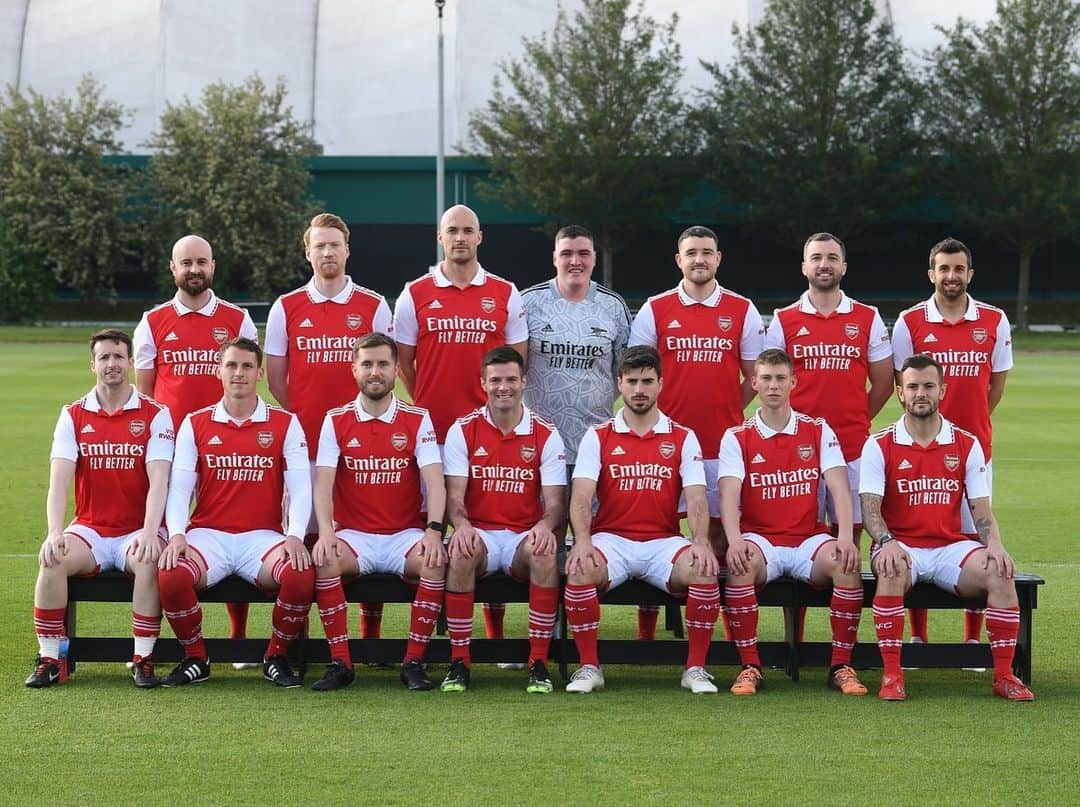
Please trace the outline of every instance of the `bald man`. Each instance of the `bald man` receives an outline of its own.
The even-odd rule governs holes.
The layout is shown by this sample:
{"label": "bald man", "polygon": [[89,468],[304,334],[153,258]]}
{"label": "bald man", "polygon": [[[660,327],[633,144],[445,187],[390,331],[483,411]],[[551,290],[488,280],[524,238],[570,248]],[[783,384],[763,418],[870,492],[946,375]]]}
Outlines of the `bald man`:
{"label": "bald man", "polygon": [[[172,416],[174,432],[188,414],[217,402],[221,397],[221,381],[219,375],[220,345],[240,336],[257,341],[257,331],[248,312],[217,297],[212,289],[215,266],[211,244],[199,235],[188,234],[174,244],[169,265],[177,290],[173,298],[145,313],[134,333],[136,384],[138,391],[167,406]],[[245,638],[248,603],[231,603],[227,605],[230,621],[230,638]],[[237,664],[238,669],[260,666]]]}
{"label": "bald man", "polygon": [[[437,236],[446,258],[418,279],[406,284],[395,305],[394,328],[399,357],[399,373],[415,404],[429,411],[440,447],[444,444],[447,432],[456,419],[487,404],[487,398],[476,371],[488,350],[508,344],[526,359],[529,335],[523,302],[515,284],[487,272],[479,262],[477,255],[483,236],[476,213],[464,205],[454,205],[442,215]],[[494,608],[485,606],[485,621],[488,638],[502,638],[502,605],[497,603]]]}

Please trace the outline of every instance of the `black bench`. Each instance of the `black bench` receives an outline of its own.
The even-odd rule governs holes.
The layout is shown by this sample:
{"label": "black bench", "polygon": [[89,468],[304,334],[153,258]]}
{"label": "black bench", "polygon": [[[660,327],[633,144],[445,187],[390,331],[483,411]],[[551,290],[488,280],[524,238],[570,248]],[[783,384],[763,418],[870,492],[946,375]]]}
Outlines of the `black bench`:
{"label": "black bench", "polygon": [[[794,631],[799,607],[828,608],[830,593],[790,579],[779,579],[757,592],[761,607],[780,607],[786,611],[786,634],[783,640],[758,642],[762,663],[782,668],[796,681],[801,667],[828,667],[831,654],[830,642],[796,642]],[[93,661],[98,662],[125,661],[131,657],[131,637],[90,637],[77,634],[77,611],[79,602],[131,602],[131,580],[116,571],[93,578],[70,578],[67,623],[70,662]],[[677,638],[649,641],[599,639],[600,659],[606,664],[682,665],[686,660],[686,642]],[[904,665],[929,668],[990,667],[992,662],[988,644],[942,643],[922,645],[905,644],[901,653]],[[1032,637],[1032,613],[1038,606],[1038,587],[1046,581],[1034,575],[1016,575],[1021,620],[1014,664],[1015,673],[1027,684],[1031,681]],[[346,599],[351,602],[410,603],[414,591],[395,576],[379,574],[355,579],[345,585]],[[631,581],[605,594],[601,601],[607,605],[659,604],[669,607],[668,625],[681,633],[680,600],[639,581]],[[211,659],[223,662],[261,662],[267,639],[207,639],[206,643]],[[350,639],[351,656],[358,662],[398,663],[407,646],[405,638],[382,638],[374,640]],[[524,661],[528,653],[528,639],[473,639],[471,653],[476,662]],[[500,574],[478,581],[476,602],[527,603],[529,587]],[[931,585],[918,585],[907,595],[907,606],[934,609],[985,608],[985,599],[963,600]],[[261,590],[233,576],[200,594],[201,602],[269,602]],[[565,679],[568,663],[577,661],[576,649],[568,634],[562,609],[551,653]],[[294,643],[295,658],[302,663],[326,663],[329,659],[327,642],[310,638]],[[738,653],[733,643],[724,641],[718,625],[718,637],[711,645],[707,660],[710,665],[738,665]],[[857,643],[852,660],[856,667],[879,667],[881,662],[875,642]],[[182,655],[178,641],[162,637],[157,644],[154,657],[162,661],[178,661]],[[449,662],[450,646],[446,639],[432,639],[426,658],[433,662]],[[864,613],[868,616],[877,583],[870,573],[863,573]]]}

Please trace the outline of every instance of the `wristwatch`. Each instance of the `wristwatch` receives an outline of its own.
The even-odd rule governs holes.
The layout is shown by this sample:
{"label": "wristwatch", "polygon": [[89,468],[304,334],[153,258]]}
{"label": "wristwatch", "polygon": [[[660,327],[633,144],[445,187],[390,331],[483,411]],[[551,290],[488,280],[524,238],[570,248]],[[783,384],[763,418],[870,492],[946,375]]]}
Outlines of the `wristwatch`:
{"label": "wristwatch", "polygon": [[887,543],[896,540],[894,536],[890,533],[887,532],[883,535],[877,539],[876,543],[879,550]]}
{"label": "wristwatch", "polygon": [[445,525],[443,522],[435,521],[431,521],[426,524],[427,529],[432,530],[442,535],[445,530]]}

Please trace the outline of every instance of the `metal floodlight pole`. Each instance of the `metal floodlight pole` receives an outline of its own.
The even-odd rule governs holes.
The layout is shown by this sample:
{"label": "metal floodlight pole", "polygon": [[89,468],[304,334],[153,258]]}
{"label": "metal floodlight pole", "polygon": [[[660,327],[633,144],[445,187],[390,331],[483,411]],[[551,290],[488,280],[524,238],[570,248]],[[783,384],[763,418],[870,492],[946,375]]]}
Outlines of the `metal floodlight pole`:
{"label": "metal floodlight pole", "polygon": [[[438,76],[437,150],[436,165],[436,225],[438,226],[445,208],[445,153],[444,130],[444,54],[443,11],[447,0],[435,0],[438,17],[437,50]],[[441,243],[436,244],[436,264],[440,263],[444,257]]]}

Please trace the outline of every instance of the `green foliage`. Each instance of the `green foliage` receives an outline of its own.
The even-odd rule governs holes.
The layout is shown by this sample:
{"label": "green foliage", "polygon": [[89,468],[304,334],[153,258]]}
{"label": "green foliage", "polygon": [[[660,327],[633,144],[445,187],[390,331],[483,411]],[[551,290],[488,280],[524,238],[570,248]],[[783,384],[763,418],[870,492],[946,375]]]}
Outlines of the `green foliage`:
{"label": "green foliage", "polygon": [[811,232],[827,230],[846,238],[883,219],[916,194],[909,175],[920,142],[912,124],[918,96],[917,86],[905,66],[902,48],[889,22],[877,15],[874,0],[772,0],[760,24],[744,31],[734,28],[735,55],[730,65],[702,62],[715,81],[704,93],[700,119],[712,163],[711,174],[717,183],[730,190],[747,223],[780,243],[800,243]]}
{"label": "green foliage", "polygon": [[21,322],[31,320],[38,314],[51,286],[51,277],[47,271],[26,260],[19,253],[5,223],[0,220],[0,322]]}
{"label": "green foliage", "polygon": [[678,87],[683,71],[681,53],[675,34],[677,15],[661,25],[643,14],[641,1],[632,10],[630,0],[585,0],[572,17],[560,8],[554,30],[535,39],[524,38],[524,56],[502,63],[487,104],[469,122],[473,145],[490,157],[494,179],[493,191],[507,204],[528,204],[555,224],[577,223],[589,227],[597,236],[597,246],[605,251],[604,283],[612,284],[612,252],[629,234],[646,228],[670,213],[687,191],[686,160],[672,159],[691,153],[695,137],[685,121],[687,110]]}
{"label": "green foliage", "polygon": [[154,227],[163,237],[162,249],[187,232],[195,232],[207,238],[214,248],[219,288],[243,289],[265,299],[294,284],[306,273],[300,237],[317,204],[306,195],[310,177],[302,158],[319,153],[319,148],[310,135],[310,124],[297,120],[286,102],[286,85],[281,77],[272,88],[254,75],[239,85],[217,83],[206,86],[197,105],[189,100],[177,105],[167,105],[158,130],[146,145],[155,150],[148,167],[149,186],[159,217]]}
{"label": "green foliage", "polygon": [[127,114],[123,107],[102,97],[102,87],[89,75],[80,82],[74,98],[62,95],[49,99],[30,89],[24,94],[9,86],[0,105],[0,217],[4,222],[21,267],[17,273],[34,280],[12,281],[25,300],[32,300],[49,272],[90,300],[112,297],[114,277],[126,254],[125,225],[122,218],[128,195],[128,170],[124,165],[102,159],[121,152],[117,136]]}
{"label": "green foliage", "polygon": [[950,29],[938,27],[946,42],[929,56],[925,80],[933,102],[926,107],[926,123],[936,148],[944,154],[936,187],[957,207],[963,219],[979,231],[1018,251],[1020,258],[1017,325],[1027,327],[1027,302],[1032,252],[1044,243],[1080,235],[1080,6],[1072,0],[998,0],[996,18],[981,28],[961,19]]}

